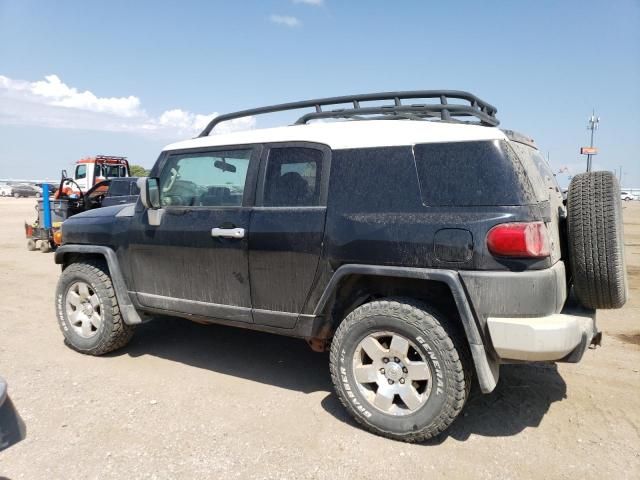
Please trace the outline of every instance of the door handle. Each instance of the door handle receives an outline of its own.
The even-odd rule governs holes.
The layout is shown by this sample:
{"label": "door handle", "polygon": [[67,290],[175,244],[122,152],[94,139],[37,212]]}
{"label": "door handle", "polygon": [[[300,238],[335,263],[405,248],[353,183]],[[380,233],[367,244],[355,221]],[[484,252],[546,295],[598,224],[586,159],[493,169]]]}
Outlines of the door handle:
{"label": "door handle", "polygon": [[217,237],[238,239],[244,238],[245,234],[245,228],[213,228],[211,231],[211,237]]}

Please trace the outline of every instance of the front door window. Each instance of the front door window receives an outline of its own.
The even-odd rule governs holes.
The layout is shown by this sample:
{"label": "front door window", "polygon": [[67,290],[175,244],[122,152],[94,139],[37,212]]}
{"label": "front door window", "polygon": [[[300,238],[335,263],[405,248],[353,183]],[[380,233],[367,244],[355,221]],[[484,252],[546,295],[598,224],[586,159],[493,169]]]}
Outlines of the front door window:
{"label": "front door window", "polygon": [[166,163],[160,176],[161,201],[163,206],[170,207],[222,207],[241,206],[251,154],[251,149],[241,150],[183,154],[171,156]]}

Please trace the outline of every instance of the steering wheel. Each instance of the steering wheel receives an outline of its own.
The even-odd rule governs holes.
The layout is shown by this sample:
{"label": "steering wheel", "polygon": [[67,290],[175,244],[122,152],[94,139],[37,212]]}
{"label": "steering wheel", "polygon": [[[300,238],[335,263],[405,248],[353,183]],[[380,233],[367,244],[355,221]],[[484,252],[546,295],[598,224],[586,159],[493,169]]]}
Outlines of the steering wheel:
{"label": "steering wheel", "polygon": [[59,190],[61,193],[59,198],[62,198],[63,195],[67,197],[70,200],[69,196],[64,194],[63,193],[63,189],[62,187],[65,182],[70,182],[76,185],[77,188],[80,193],[80,198],[76,201],[75,205],[76,207],[80,205],[81,203],[84,204],[85,196],[81,188],[74,179],[68,178],[66,178],[61,181],[61,187]]}

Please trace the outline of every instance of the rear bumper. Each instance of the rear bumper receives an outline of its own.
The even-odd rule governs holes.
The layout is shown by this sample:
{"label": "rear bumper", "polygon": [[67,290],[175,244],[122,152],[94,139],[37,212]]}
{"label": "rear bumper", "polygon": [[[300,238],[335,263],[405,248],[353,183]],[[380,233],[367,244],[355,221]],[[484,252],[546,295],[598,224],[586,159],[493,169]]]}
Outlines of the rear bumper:
{"label": "rear bumper", "polygon": [[520,272],[506,271],[459,271],[471,302],[483,327],[487,317],[544,317],[561,312],[567,299],[567,286],[565,265],[562,261],[558,261],[550,268],[539,270],[528,270]]}
{"label": "rear bumper", "polygon": [[539,317],[515,318],[511,317],[491,317],[487,318],[488,329],[494,349],[502,360],[535,361],[557,361],[578,362],[591,343],[595,340],[599,340],[598,331],[596,325],[596,311],[575,305],[571,298],[567,305],[560,313]]}

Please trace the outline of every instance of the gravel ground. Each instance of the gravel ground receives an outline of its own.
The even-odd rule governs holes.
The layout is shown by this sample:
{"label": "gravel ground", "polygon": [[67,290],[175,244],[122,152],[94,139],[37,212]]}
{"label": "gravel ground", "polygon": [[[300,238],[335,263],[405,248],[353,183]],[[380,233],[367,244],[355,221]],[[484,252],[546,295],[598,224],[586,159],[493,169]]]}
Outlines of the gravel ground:
{"label": "gravel ground", "polygon": [[0,476],[13,479],[232,478],[290,479],[463,478],[615,478],[640,478],[640,203],[625,204],[626,250],[632,299],[623,310],[599,312],[599,325],[604,331],[603,347],[588,351],[580,364],[502,366],[500,385],[490,396],[474,391],[462,415],[445,435],[427,444],[407,445],[365,433],[348,417],[331,390],[326,354],[313,353],[302,341],[219,326],[204,326],[177,319],[160,319],[140,327],[128,348],[98,359],[73,352],[64,345],[55,319],[53,296],[59,269],[53,262],[53,255],[26,251],[22,221],[33,217],[34,199],[0,198],[0,361],[0,374],[7,379],[12,397],[28,427],[28,439],[0,454]]}

